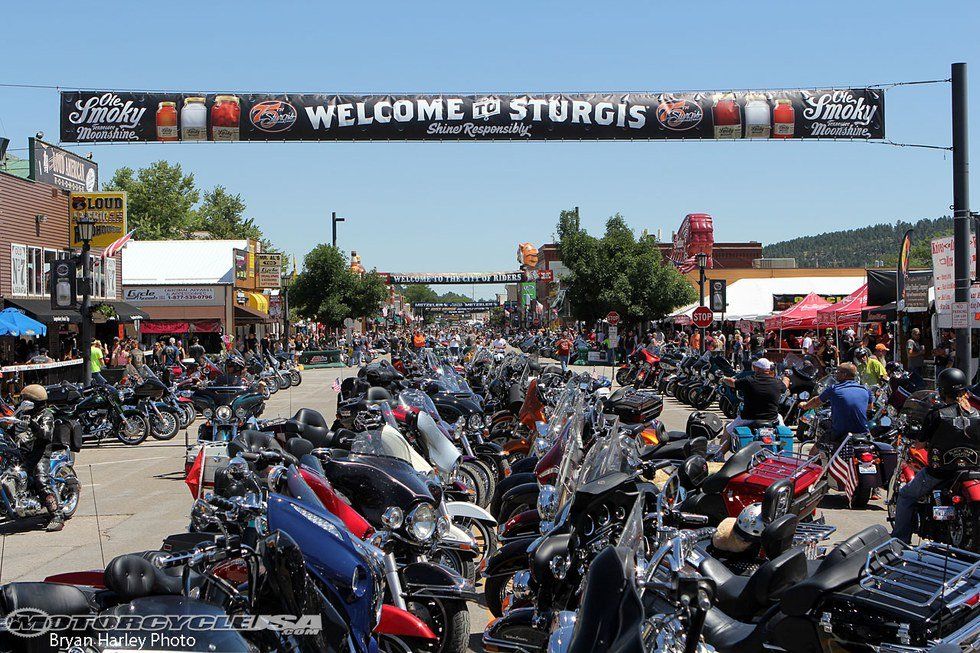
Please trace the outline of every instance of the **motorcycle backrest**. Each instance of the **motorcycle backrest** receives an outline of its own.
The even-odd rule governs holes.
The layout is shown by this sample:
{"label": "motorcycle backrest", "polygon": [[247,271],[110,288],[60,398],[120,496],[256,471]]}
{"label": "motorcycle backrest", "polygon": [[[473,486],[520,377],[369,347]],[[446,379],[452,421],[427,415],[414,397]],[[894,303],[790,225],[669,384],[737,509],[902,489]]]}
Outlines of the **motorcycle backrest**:
{"label": "motorcycle backrest", "polygon": [[698,488],[702,484],[709,474],[707,462],[703,456],[697,455],[693,455],[686,459],[682,464],[678,474],[681,482],[681,486],[686,490],[690,490]]}
{"label": "motorcycle backrest", "polygon": [[795,486],[793,481],[789,478],[783,478],[771,484],[765,491],[762,503],[762,516],[763,520],[766,524],[773,522],[788,513],[793,499]]}
{"label": "motorcycle backrest", "polygon": [[775,558],[793,547],[794,538],[799,518],[793,514],[785,514],[766,525],[761,536],[761,545],[770,559]]}

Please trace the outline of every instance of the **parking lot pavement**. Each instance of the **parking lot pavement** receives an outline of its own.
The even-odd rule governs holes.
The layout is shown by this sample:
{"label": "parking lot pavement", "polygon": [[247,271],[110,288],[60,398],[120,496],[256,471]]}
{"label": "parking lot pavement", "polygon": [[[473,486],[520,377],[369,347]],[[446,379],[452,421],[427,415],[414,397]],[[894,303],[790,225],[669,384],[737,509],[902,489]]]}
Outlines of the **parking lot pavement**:
{"label": "parking lot pavement", "polygon": [[[101,568],[114,557],[126,553],[158,548],[165,536],[186,530],[192,499],[183,479],[185,436],[192,441],[196,436],[196,422],[186,434],[182,432],[171,442],[160,442],[150,439],[137,447],[129,447],[117,442],[87,447],[77,456],[76,469],[83,486],[81,503],[75,517],[58,533],[43,533],[43,520],[26,524],[27,529],[10,524],[0,525],[0,581],[39,580],[53,573]],[[330,422],[335,414],[337,394],[331,388],[334,379],[354,374],[352,369],[305,370],[303,385],[275,394],[268,403],[263,417],[290,417],[302,406],[319,410]],[[863,511],[850,511],[845,508],[841,496],[835,493],[826,498],[822,507],[828,522],[839,527],[834,539],[845,537],[872,523],[885,523],[885,513],[880,501]],[[667,398],[662,418],[668,430],[683,430],[691,409]],[[470,604],[471,631],[470,650],[480,651],[480,637],[491,615],[481,605]],[[609,374],[612,370],[599,368],[596,372]]]}

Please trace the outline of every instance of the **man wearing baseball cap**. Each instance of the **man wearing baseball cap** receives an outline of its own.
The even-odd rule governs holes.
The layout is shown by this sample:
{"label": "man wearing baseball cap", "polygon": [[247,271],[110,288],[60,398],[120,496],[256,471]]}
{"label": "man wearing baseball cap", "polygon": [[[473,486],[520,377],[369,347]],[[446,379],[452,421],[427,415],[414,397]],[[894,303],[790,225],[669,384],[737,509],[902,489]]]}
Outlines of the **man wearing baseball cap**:
{"label": "man wearing baseball cap", "polygon": [[749,426],[757,422],[782,422],[778,409],[779,401],[789,382],[786,377],[775,378],[775,365],[768,359],[763,357],[752,362],[752,376],[739,378],[725,377],[722,382],[737,391],[743,399],[739,415],[729,423],[726,429],[729,437],[722,445],[721,455],[729,450],[731,439],[735,437],[735,428],[742,426]]}

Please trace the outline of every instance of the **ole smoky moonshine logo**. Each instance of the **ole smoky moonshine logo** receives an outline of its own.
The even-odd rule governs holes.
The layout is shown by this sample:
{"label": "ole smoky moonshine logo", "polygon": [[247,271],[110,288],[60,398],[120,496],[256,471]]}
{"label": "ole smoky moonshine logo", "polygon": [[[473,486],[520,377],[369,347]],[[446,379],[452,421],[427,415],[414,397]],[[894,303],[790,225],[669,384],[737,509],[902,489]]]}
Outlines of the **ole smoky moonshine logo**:
{"label": "ole smoky moonshine logo", "polygon": [[296,122],[298,115],[296,108],[290,103],[279,100],[261,101],[254,105],[249,112],[249,119],[253,126],[262,131],[272,133],[282,132],[291,128]]}
{"label": "ole smoky moonshine logo", "polygon": [[655,113],[657,122],[666,129],[674,131],[686,131],[697,127],[703,119],[703,111],[699,104],[691,100],[670,97],[666,97],[658,105]]}
{"label": "ole smoky moonshine logo", "polygon": [[[874,132],[881,120],[878,105],[867,102],[864,96],[847,89],[823,91],[802,91],[803,108],[803,117],[809,124],[811,137],[856,138],[874,138]],[[878,99],[877,93],[872,91],[874,100]]]}

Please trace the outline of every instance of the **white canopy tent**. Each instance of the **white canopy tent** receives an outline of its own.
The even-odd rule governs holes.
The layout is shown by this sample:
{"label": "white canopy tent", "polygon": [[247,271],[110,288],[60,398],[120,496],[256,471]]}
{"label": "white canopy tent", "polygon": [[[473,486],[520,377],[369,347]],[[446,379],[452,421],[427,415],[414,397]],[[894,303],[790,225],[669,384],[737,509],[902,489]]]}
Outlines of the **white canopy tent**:
{"label": "white canopy tent", "polygon": [[[867,281],[865,276],[849,276],[847,277],[792,277],[770,278],[747,278],[736,280],[727,286],[727,308],[724,314],[726,320],[760,320],[773,313],[773,295],[799,295],[801,298],[812,292],[822,295],[849,295]],[[668,318],[690,318],[691,314],[698,304],[691,304],[672,313]]]}

